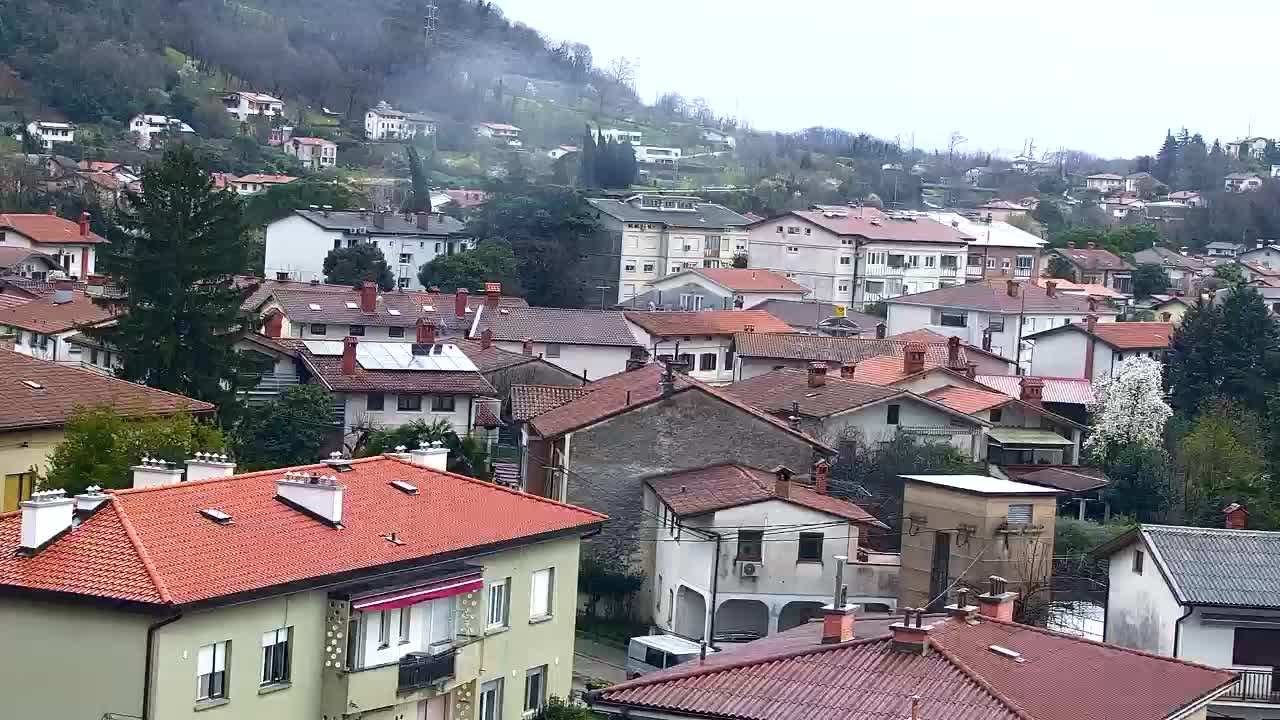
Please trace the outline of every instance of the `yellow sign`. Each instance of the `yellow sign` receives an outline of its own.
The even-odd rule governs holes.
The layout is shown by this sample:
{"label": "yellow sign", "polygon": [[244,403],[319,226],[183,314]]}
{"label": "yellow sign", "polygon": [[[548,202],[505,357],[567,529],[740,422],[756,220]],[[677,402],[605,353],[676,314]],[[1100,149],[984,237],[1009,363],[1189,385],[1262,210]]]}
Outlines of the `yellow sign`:
{"label": "yellow sign", "polygon": [[846,307],[841,305],[834,305],[834,317],[846,317]]}

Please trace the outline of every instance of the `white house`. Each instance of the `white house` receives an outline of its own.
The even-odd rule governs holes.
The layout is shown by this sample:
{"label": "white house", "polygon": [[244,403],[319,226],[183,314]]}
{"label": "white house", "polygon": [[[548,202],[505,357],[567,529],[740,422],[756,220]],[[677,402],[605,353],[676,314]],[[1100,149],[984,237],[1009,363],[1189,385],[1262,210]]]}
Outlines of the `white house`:
{"label": "white house", "polygon": [[1269,140],[1263,137],[1249,137],[1225,144],[1225,151],[1228,156],[1235,159],[1249,159],[1260,160],[1264,158]]}
{"label": "white house", "polygon": [[494,308],[485,305],[476,310],[468,337],[479,340],[487,335],[496,348],[540,357],[588,382],[625,371],[630,361],[643,359],[644,350],[621,311],[588,310],[536,307],[516,307]]}
{"label": "white house", "polygon": [[261,116],[268,117],[281,117],[284,113],[284,104],[282,100],[263,93],[240,91],[228,94],[223,97],[223,104],[227,111],[237,117],[240,122],[246,122],[249,118]]}
{"label": "white house", "polygon": [[1280,563],[1267,561],[1280,553],[1280,532],[1247,530],[1247,510],[1234,502],[1225,509],[1226,529],[1143,524],[1094,551],[1094,555],[1109,560],[1104,642],[1236,671],[1241,676],[1234,686],[1210,705],[1213,716],[1258,720],[1275,717],[1280,710],[1280,699],[1274,680],[1280,664]]}
{"label": "white house", "polygon": [[55,144],[75,142],[76,125],[70,123],[43,121],[32,121],[26,127],[26,132],[38,140],[42,148],[46,151],[51,151]]}
{"label": "white house", "polygon": [[1084,323],[1063,325],[1024,335],[1024,339],[1031,347],[1030,374],[1051,377],[1077,377],[1097,381],[1111,376],[1122,361],[1135,357],[1147,357],[1163,361],[1169,349],[1171,335],[1176,325],[1170,322],[1126,322],[1098,323],[1096,317],[1088,317]]}
{"label": "white house", "polygon": [[721,205],[706,202],[697,197],[638,194],[622,200],[599,198],[587,200],[609,241],[608,254],[619,256],[615,266],[609,259],[607,279],[618,283],[617,303],[624,303],[649,289],[658,279],[690,269],[732,267],[735,256],[748,253],[747,218]]}
{"label": "white house", "polygon": [[0,213],[0,246],[7,247],[28,248],[51,257],[60,270],[68,277],[85,279],[96,272],[96,249],[107,241],[90,230],[90,213],[82,212],[78,222],[57,217],[52,206],[48,213],[25,214],[21,213]]}
{"label": "white house", "polygon": [[549,158],[553,160],[557,160],[566,155],[578,152],[579,148],[574,145],[561,145],[549,150],[546,153]]}
{"label": "white house", "polygon": [[1216,241],[1208,243],[1205,247],[1205,254],[1209,257],[1229,257],[1233,258],[1246,251],[1246,246],[1242,244],[1223,241]]}
{"label": "white house", "polygon": [[[70,281],[56,281],[54,292],[15,306],[0,308],[0,334],[13,335],[15,339],[14,351],[40,359],[78,365],[84,360],[82,346],[68,341],[86,328],[96,328],[113,322],[114,316],[110,309],[97,304],[85,291],[75,289]],[[85,397],[85,403],[90,404],[93,398]]]}
{"label": "white house", "polygon": [[[848,587],[848,602],[886,611],[896,607],[900,556],[868,549],[866,536],[885,532],[886,526],[858,505],[828,495],[828,466],[823,460],[814,468],[812,485],[799,483],[785,467],[773,472],[736,464],[725,464],[649,477],[644,481],[644,511],[657,520],[648,523],[655,544],[654,565],[645,578],[652,587],[653,608],[645,608],[661,629],[689,637],[702,637],[710,619],[707,610],[714,598],[714,633],[720,638],[751,639],[790,629],[821,615],[821,608],[829,603],[838,572]],[[721,491],[733,487],[731,498]]]}
{"label": "white house", "polygon": [[760,310],[704,310],[696,312],[626,312],[625,316],[632,332],[641,346],[654,358],[677,360],[685,365],[684,372],[694,379],[713,384],[730,383],[734,377],[735,333],[788,333],[792,329],[787,324]]}
{"label": "white house", "polygon": [[715,146],[720,146],[731,149],[736,148],[736,138],[729,134],[714,128],[701,128],[701,138],[706,143]]}
{"label": "white house", "polygon": [[396,110],[384,101],[379,102],[377,106],[368,110],[365,116],[365,137],[370,140],[396,140],[403,139],[405,126],[406,113]]}
{"label": "white house", "polygon": [[287,280],[324,281],[323,262],[329,251],[368,242],[381,251],[401,289],[425,289],[418,277],[419,268],[436,257],[463,251],[470,247],[470,241],[462,235],[463,225],[460,221],[438,214],[396,214],[358,210],[301,209],[267,225],[265,241],[265,272],[268,277]]}
{"label": "white house", "polygon": [[1230,173],[1224,177],[1224,191],[1238,193],[1254,191],[1260,189],[1264,182],[1261,176],[1251,173]]}
{"label": "white house", "polygon": [[482,122],[474,125],[474,131],[477,136],[494,140],[512,147],[518,147],[522,146],[521,135],[522,129],[512,124],[488,122]]}
{"label": "white house", "polygon": [[151,114],[139,114],[130,119],[128,127],[130,132],[137,136],[137,146],[141,149],[150,149],[153,144],[153,136],[158,135],[162,137],[181,135],[194,135],[195,131],[190,125],[178,118]]}
{"label": "white house", "polygon": [[649,290],[633,297],[620,306],[637,310],[680,310],[687,311],[749,309],[770,300],[800,301],[808,293],[808,289],[781,275],[767,270],[722,267],[718,268],[697,268],[681,271],[659,279],[649,284]]}
{"label": "white house", "polygon": [[927,215],[933,221],[950,226],[972,239],[968,242],[964,273],[966,281],[998,277],[1003,278],[1028,279],[1040,276],[1040,255],[1048,241],[1007,222],[985,217],[977,219],[952,212],[932,212]]}
{"label": "white house", "polygon": [[650,146],[634,146],[635,159],[638,163],[668,165],[675,165],[681,158],[683,151],[679,148]]}
{"label": "white house", "polygon": [[1110,173],[1102,173],[1091,175],[1086,177],[1086,189],[1104,194],[1121,191],[1125,188],[1125,177],[1121,175]]}
{"label": "white house", "polygon": [[775,271],[812,290],[811,299],[832,303],[861,305],[903,295],[927,291],[965,282],[964,269],[971,236],[949,224],[938,223],[924,215],[887,213],[871,208],[853,208],[845,206],[816,206],[811,210],[794,211],[750,224],[749,266]]}
{"label": "white house", "polygon": [[598,137],[602,137],[607,141],[611,140],[616,143],[629,143],[636,146],[641,145],[643,133],[640,131],[615,128],[598,129]]}
{"label": "white house", "polygon": [[283,145],[286,154],[296,157],[303,165],[313,170],[319,170],[336,167],[337,144],[327,139],[310,137],[293,137]]}
{"label": "white house", "polygon": [[1089,298],[1056,292],[1056,283],[1047,280],[1044,287],[1008,280],[965,284],[888,300],[887,330],[890,336],[923,328],[947,336],[956,336],[966,343],[977,346],[1015,362],[1024,369],[1030,358],[1025,338],[1036,331],[1085,321],[1089,315],[1097,315],[1100,322],[1114,322],[1117,313]]}

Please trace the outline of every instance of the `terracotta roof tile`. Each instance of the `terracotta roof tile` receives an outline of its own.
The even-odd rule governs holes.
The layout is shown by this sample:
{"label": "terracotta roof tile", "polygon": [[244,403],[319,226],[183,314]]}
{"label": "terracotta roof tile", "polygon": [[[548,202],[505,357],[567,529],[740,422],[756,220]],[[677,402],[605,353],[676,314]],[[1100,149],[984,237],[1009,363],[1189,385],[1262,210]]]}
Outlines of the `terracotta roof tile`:
{"label": "terracotta roof tile", "polygon": [[[1044,382],[1042,397],[1043,402],[1088,405],[1094,401],[1091,381],[1081,378],[1065,378],[1045,376],[1024,376],[1038,378]],[[978,375],[975,379],[979,383],[1011,397],[1020,397],[1020,384],[1022,376],[1004,375]]]}
{"label": "terracotta roof tile", "polygon": [[[29,559],[14,555],[21,521],[19,512],[0,517],[0,584],[152,603],[183,604],[408,561],[433,561],[474,548],[519,541],[549,533],[587,531],[606,518],[601,514],[454,474],[435,471],[392,458],[378,457],[353,461],[351,470],[338,476],[345,489],[341,529],[331,527],[276,500],[276,481],[286,470],[331,473],[330,467],[320,464],[137,490],[118,491],[92,518]],[[235,520],[226,526],[208,521],[199,512],[214,507],[231,515]],[[407,495],[389,484],[400,479],[419,486],[418,495]],[[403,545],[392,544],[381,537],[391,529],[397,529]],[[485,522],[476,522],[476,508],[484,508]],[[142,558],[149,560],[153,569],[149,579]]]}
{"label": "terracotta roof tile", "polygon": [[[901,381],[913,374],[905,371],[904,365],[905,361],[903,356],[880,356],[857,362],[853,379],[859,382],[877,385],[891,385]],[[926,355],[924,371],[944,369],[945,365],[937,362]]]}
{"label": "terracotta roof tile", "polygon": [[[1007,290],[1007,280],[993,280],[985,282],[970,283],[891,298],[888,303],[999,312],[1007,314],[1016,314],[1025,311],[1029,312],[1086,313],[1090,311],[1087,297],[1058,292],[1049,297],[1045,289],[1031,283],[1018,283],[1017,294],[1011,296]],[[1114,311],[1101,306],[1096,312],[1100,315],[1115,315]]]}
{"label": "terracotta roof tile", "polygon": [[[816,361],[834,363],[855,362],[874,357],[891,355],[901,357],[907,344],[906,340],[844,337],[830,337],[811,335],[759,333],[739,333],[735,335],[735,346],[738,356]],[[946,341],[927,343],[927,360],[943,366],[946,362],[948,352]],[[967,362],[966,347],[961,345],[959,360],[963,363]]]}
{"label": "terracotta roof tile", "polygon": [[645,481],[666,504],[678,515],[693,516],[728,508],[769,500],[782,500],[859,523],[887,527],[864,509],[853,503],[816,492],[806,485],[792,482],[786,499],[775,494],[776,480],[772,472],[735,464],[722,464],[650,477]]}
{"label": "terracotta roof tile", "polygon": [[761,269],[739,268],[700,268],[691,271],[732,290],[739,292],[780,292],[809,293],[809,289],[791,280],[779,273]]}
{"label": "terracotta roof tile", "polygon": [[61,218],[47,213],[33,214],[3,213],[0,217],[0,229],[12,229],[40,243],[51,244],[93,244],[106,242],[106,240],[92,231],[86,236],[80,235],[80,226],[78,222]]}
{"label": "terracotta roof tile", "polygon": [[1134,269],[1131,265],[1118,256],[1104,249],[1054,248],[1053,252],[1065,258],[1073,265],[1084,270],[1112,270],[1121,271]]}
{"label": "terracotta roof tile", "polygon": [[79,327],[99,325],[114,318],[111,309],[95,303],[83,290],[73,290],[71,303],[54,303],[54,294],[47,294],[17,306],[0,309],[0,326],[9,326],[44,334],[53,334],[75,329]]}
{"label": "terracotta roof tile", "polygon": [[552,385],[520,384],[511,386],[510,394],[512,418],[517,421],[525,421],[582,397],[591,391],[585,386],[560,386]]}
{"label": "terracotta roof tile", "polygon": [[932,400],[964,414],[969,415],[1001,406],[1015,399],[1000,392],[982,390],[952,386],[946,386],[928,392],[925,396]]}
{"label": "terracotta roof tile", "polygon": [[800,415],[822,418],[866,405],[883,401],[904,394],[900,389],[848,380],[828,372],[822,387],[809,387],[807,369],[782,369],[753,377],[721,388],[722,392],[767,413],[776,414],[789,414],[794,404],[798,406]]}
{"label": "terracotta roof tile", "polygon": [[[882,240],[963,244],[968,242],[969,236],[951,227],[924,217],[895,217],[870,208],[850,208],[832,212],[808,210],[794,211],[790,214],[813,223],[838,235],[852,235],[874,240]],[[761,221],[767,224],[776,219]]]}
{"label": "terracotta roof tile", "polygon": [[710,310],[691,312],[643,312],[629,311],[625,312],[626,319],[639,326],[652,336],[721,335],[749,332],[774,333],[787,333],[792,331],[791,327],[763,310]]}
{"label": "terracotta roof tile", "polygon": [[[61,426],[75,410],[81,407],[100,405],[108,407],[118,414],[130,417],[163,415],[181,412],[205,413],[215,409],[212,404],[74,367],[36,359],[16,352],[0,350],[0,430]],[[40,388],[33,388],[23,381],[39,384]]]}
{"label": "terracotta roof tile", "polygon": [[477,336],[487,329],[492,330],[494,340],[519,342],[531,337],[535,342],[570,344],[620,346],[638,346],[637,340],[630,330],[622,312],[538,307],[510,307],[504,312],[484,309],[471,334]]}
{"label": "terracotta roof tile", "polygon": [[[1096,323],[1094,334],[1108,344],[1121,350],[1132,349],[1167,349],[1170,344],[1170,338],[1175,328],[1175,324],[1162,322],[1119,322],[1115,323]],[[1075,324],[1075,327],[1084,328],[1084,324]]]}

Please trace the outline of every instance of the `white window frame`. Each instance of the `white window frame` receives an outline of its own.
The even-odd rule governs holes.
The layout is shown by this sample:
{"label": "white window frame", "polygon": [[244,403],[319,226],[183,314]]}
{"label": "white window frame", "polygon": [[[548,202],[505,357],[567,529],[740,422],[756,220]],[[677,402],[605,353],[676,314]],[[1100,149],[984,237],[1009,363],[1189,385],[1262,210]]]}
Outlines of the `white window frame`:
{"label": "white window frame", "polygon": [[[526,672],[524,702],[523,708],[525,716],[532,716],[546,705],[548,665],[542,665],[537,667],[529,668]],[[531,692],[535,689],[531,681],[537,677],[537,693]]]}
{"label": "white window frame", "polygon": [[[284,627],[264,633],[262,637],[262,674],[259,685],[264,686],[287,684],[291,681],[291,641],[292,627]],[[278,675],[274,672],[274,667],[279,661],[283,669]],[[283,661],[278,659],[283,653]]]}
{"label": "white window frame", "polygon": [[[228,695],[228,688],[226,666],[226,657],[230,644],[229,639],[208,644],[200,647],[197,652],[197,701],[202,702],[227,699]],[[219,687],[216,695],[214,691],[214,676],[218,676]],[[207,683],[203,678],[209,677]]]}
{"label": "white window frame", "polygon": [[487,589],[486,620],[486,628],[492,630],[508,627],[508,609],[510,593],[510,586],[509,577],[489,582]]}
{"label": "white window frame", "polygon": [[544,568],[532,572],[530,576],[530,622],[549,619],[553,614],[555,575],[554,568]]}
{"label": "white window frame", "polygon": [[798,254],[800,249],[798,246],[787,246],[786,251],[789,254]]}
{"label": "white window frame", "polygon": [[502,712],[503,678],[499,678],[481,684],[479,694],[479,709],[478,720],[502,720]]}
{"label": "white window frame", "polygon": [[544,357],[549,358],[560,358],[562,353],[562,343],[553,343],[549,342],[544,344]]}

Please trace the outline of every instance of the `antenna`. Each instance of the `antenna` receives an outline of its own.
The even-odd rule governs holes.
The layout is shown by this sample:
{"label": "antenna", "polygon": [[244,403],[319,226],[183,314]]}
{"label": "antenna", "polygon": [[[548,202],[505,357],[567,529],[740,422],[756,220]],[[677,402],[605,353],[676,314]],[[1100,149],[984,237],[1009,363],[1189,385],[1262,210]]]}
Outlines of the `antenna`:
{"label": "antenna", "polygon": [[430,45],[438,29],[439,17],[439,7],[433,2],[429,2],[425,8],[424,24],[423,27],[425,44]]}

